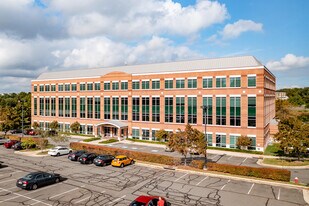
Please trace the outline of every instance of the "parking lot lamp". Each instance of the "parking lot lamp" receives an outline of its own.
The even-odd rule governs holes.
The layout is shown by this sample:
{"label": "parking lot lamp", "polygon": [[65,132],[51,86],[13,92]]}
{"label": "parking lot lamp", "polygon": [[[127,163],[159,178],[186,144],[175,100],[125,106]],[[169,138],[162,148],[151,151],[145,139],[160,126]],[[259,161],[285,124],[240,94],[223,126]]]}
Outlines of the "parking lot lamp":
{"label": "parking lot lamp", "polygon": [[[207,123],[207,115],[208,109],[211,107],[209,106],[204,105],[200,107],[203,109],[204,119],[204,133],[205,141],[207,141],[206,125]],[[207,169],[207,152],[206,150],[205,161],[204,169]]]}

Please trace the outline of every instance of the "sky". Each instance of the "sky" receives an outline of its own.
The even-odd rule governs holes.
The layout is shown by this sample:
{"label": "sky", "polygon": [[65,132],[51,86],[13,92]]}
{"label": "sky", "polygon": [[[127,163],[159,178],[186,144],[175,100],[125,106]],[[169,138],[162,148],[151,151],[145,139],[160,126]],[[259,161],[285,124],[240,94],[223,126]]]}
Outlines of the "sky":
{"label": "sky", "polygon": [[0,0],[0,93],[30,91],[31,80],[36,79],[41,73],[45,72],[86,68],[120,66],[118,65],[164,62],[233,56],[253,55],[276,76],[277,88],[309,87],[309,0],[303,0],[169,0],[51,0]]}

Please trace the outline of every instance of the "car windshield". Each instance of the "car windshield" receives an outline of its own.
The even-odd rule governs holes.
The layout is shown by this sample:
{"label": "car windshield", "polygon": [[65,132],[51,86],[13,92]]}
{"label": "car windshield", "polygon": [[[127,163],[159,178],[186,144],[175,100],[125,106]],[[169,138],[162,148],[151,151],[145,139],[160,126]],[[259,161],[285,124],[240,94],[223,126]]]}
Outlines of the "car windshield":
{"label": "car windshield", "polygon": [[34,176],[31,174],[29,174],[25,176],[24,175],[23,179],[27,179],[28,180],[33,179]]}
{"label": "car windshield", "polygon": [[107,156],[99,156],[96,158],[101,159],[107,159]]}
{"label": "car windshield", "polygon": [[83,154],[82,153],[81,157],[86,157],[90,154],[85,154],[87,153]]}
{"label": "car windshield", "polygon": [[135,201],[131,203],[130,206],[144,206],[147,204],[143,203],[137,201]]}

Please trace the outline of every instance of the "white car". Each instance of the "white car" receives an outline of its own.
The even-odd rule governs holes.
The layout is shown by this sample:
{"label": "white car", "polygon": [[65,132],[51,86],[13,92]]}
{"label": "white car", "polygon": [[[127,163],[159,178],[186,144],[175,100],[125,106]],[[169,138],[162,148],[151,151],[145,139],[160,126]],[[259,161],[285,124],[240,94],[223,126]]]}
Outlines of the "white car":
{"label": "white car", "polygon": [[54,148],[49,150],[48,153],[49,155],[54,156],[58,156],[68,154],[72,152],[72,150],[66,147],[58,146]]}

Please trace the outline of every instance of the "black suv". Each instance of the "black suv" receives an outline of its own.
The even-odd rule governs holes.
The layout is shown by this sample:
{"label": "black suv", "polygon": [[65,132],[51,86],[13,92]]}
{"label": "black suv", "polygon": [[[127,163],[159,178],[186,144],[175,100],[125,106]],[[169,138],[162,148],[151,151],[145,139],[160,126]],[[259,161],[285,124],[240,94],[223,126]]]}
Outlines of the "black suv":
{"label": "black suv", "polygon": [[96,154],[92,153],[85,153],[81,155],[78,159],[78,161],[82,164],[92,164],[94,160],[97,156]]}
{"label": "black suv", "polygon": [[85,151],[81,150],[77,150],[79,151],[76,151],[68,155],[68,159],[70,159],[72,161],[77,161],[79,157],[85,153]]}
{"label": "black suv", "polygon": [[111,155],[100,155],[94,159],[93,163],[97,166],[105,166],[109,164],[111,164],[112,161],[115,157]]}

